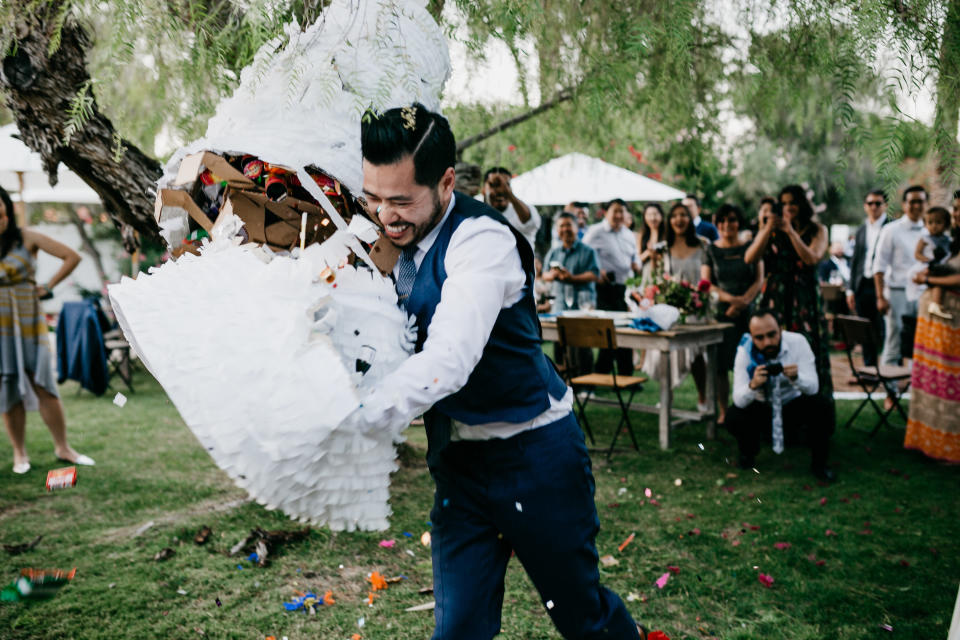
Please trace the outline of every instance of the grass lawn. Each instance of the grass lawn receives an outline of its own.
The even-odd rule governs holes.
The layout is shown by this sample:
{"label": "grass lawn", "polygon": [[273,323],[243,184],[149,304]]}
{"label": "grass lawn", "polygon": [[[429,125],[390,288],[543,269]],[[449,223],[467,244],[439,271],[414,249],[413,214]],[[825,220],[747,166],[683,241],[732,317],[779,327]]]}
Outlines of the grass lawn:
{"label": "grass lawn", "polygon": [[[307,540],[286,545],[263,570],[241,557],[227,557],[226,551],[255,527],[296,529],[296,524],[251,502],[213,464],[154,381],[139,372],[136,390],[123,410],[68,383],[62,389],[73,446],[98,460],[96,468],[80,468],[77,487],[48,494],[44,489],[45,471],[58,466],[49,436],[36,414],[30,414],[27,439],[34,469],[25,476],[13,475],[9,441],[0,443],[0,543],[21,543],[43,533],[40,546],[16,558],[0,553],[0,580],[7,585],[23,567],[79,567],[74,581],[48,601],[0,605],[0,638],[290,638],[429,638],[433,612],[404,613],[404,608],[432,600],[417,590],[431,584],[430,551],[419,544],[432,502],[432,483],[422,460],[426,444],[420,427],[408,431],[413,451],[393,480],[393,522],[389,532],[338,534],[316,528]],[[809,454],[804,450],[759,454],[756,473],[735,468],[735,442],[726,434],[707,442],[701,424],[677,429],[672,451],[659,451],[654,415],[635,416],[642,451],[593,456],[602,529],[597,540],[600,555],[612,554],[620,563],[601,570],[604,582],[624,597],[635,618],[673,638],[774,639],[946,638],[960,577],[960,466],[943,465],[902,449],[902,430],[885,429],[873,440],[851,429],[834,435],[832,461],[840,479],[831,486],[820,486],[808,472]],[[509,639],[558,638],[518,561],[510,562],[501,636]],[[311,616],[283,610],[296,590],[332,591],[337,603]],[[370,571],[408,577],[366,604]],[[609,442],[616,414],[604,406],[590,409],[600,442]],[[191,537],[204,524],[214,531],[206,546],[195,546]],[[678,391],[678,405],[693,406],[690,381]],[[661,590],[653,584],[670,566],[680,568]],[[177,552],[163,563],[153,556],[165,546]],[[650,384],[641,399],[654,404],[657,385]],[[844,420],[856,404],[840,402],[839,415]],[[774,577],[771,589],[758,581],[760,572]],[[620,552],[617,546],[633,532],[637,537]],[[395,548],[380,548],[381,539],[396,539]],[[865,413],[860,426],[873,425]]]}

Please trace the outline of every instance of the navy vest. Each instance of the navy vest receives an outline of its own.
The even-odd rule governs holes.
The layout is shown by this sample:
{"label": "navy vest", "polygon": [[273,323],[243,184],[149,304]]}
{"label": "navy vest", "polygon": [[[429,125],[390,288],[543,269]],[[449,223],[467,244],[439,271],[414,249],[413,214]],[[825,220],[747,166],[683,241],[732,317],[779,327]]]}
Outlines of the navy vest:
{"label": "navy vest", "polygon": [[[521,299],[509,308],[501,309],[479,362],[463,388],[435,404],[426,417],[431,451],[437,453],[449,440],[449,418],[469,425],[496,422],[522,423],[531,420],[549,408],[550,396],[561,400],[567,387],[541,349],[541,330],[533,296],[534,256],[529,244],[495,209],[457,192],[454,206],[420,265],[406,309],[417,318],[418,334],[416,350],[420,351],[429,332],[429,326],[441,296],[441,290],[447,275],[444,265],[446,251],[453,233],[464,220],[485,215],[507,226],[512,231],[526,277]],[[446,433],[436,433],[438,427]]]}

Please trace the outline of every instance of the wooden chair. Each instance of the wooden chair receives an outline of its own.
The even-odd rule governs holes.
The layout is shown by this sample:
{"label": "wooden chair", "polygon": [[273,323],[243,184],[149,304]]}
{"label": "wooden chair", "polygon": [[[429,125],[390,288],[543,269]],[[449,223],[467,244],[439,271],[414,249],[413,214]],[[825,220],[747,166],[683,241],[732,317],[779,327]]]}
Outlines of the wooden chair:
{"label": "wooden chair", "polygon": [[[585,413],[585,408],[594,392],[600,388],[611,389],[616,396],[621,410],[621,418],[615,430],[613,439],[607,452],[607,458],[611,456],[621,429],[625,423],[635,449],[639,451],[639,447],[629,419],[629,407],[636,392],[642,390],[642,384],[647,379],[643,377],[618,375],[616,363],[614,358],[612,374],[591,373],[572,377],[569,382],[573,390],[580,421],[592,443],[595,444],[595,439]],[[583,348],[615,349],[617,345],[615,328],[612,319],[584,318],[567,318],[561,317],[557,319],[559,343],[566,354],[570,349]],[[623,392],[629,390],[629,397],[624,401]],[[587,392],[582,399],[581,392]]]}
{"label": "wooden chair", "polygon": [[[864,407],[869,403],[881,418],[870,433],[872,438],[884,424],[891,426],[888,419],[895,408],[906,422],[907,416],[900,403],[901,396],[909,388],[911,372],[909,367],[880,364],[873,326],[869,320],[856,316],[838,315],[837,319],[844,336],[846,352],[853,376],[867,395],[844,426],[846,428],[850,426]],[[890,390],[895,390],[893,397],[893,405],[886,411],[872,399],[872,394],[880,388],[885,394]],[[876,364],[869,366],[856,364],[853,357],[853,349],[858,343],[866,354],[871,354]]]}

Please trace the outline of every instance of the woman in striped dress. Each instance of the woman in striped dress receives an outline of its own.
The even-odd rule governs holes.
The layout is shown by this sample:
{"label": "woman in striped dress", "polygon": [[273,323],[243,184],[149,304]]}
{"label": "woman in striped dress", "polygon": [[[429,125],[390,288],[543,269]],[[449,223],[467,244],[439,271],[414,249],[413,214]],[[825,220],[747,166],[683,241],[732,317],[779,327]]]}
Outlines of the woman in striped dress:
{"label": "woman in striped dress", "polygon": [[[26,410],[39,410],[53,437],[56,457],[72,464],[94,465],[94,461],[71,448],[67,441],[63,409],[60,403],[52,354],[39,299],[70,274],[80,261],[80,256],[70,248],[48,237],[30,230],[18,228],[9,195],[0,187],[0,410],[13,447],[14,473],[23,474],[31,469],[25,446]],[[39,286],[35,280],[35,264],[37,252],[41,250],[62,260],[61,267],[49,282]]]}

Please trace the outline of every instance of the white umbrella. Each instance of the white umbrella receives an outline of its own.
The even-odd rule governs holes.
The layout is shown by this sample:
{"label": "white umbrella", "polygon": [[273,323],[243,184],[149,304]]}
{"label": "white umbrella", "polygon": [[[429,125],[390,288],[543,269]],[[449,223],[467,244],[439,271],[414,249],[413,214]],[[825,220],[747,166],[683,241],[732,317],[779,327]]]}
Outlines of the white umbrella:
{"label": "white umbrella", "polygon": [[58,169],[58,184],[52,188],[43,167],[41,156],[30,149],[15,136],[18,132],[15,123],[0,127],[0,185],[9,192],[20,196],[13,199],[27,203],[59,203],[92,204],[101,203],[100,196],[78,176],[61,164]]}
{"label": "white umbrella", "polygon": [[660,202],[683,198],[684,192],[634,172],[584,154],[570,153],[550,161],[511,179],[511,189],[521,201],[535,205],[563,205],[576,201],[595,203],[620,198],[628,202],[645,201]]}

